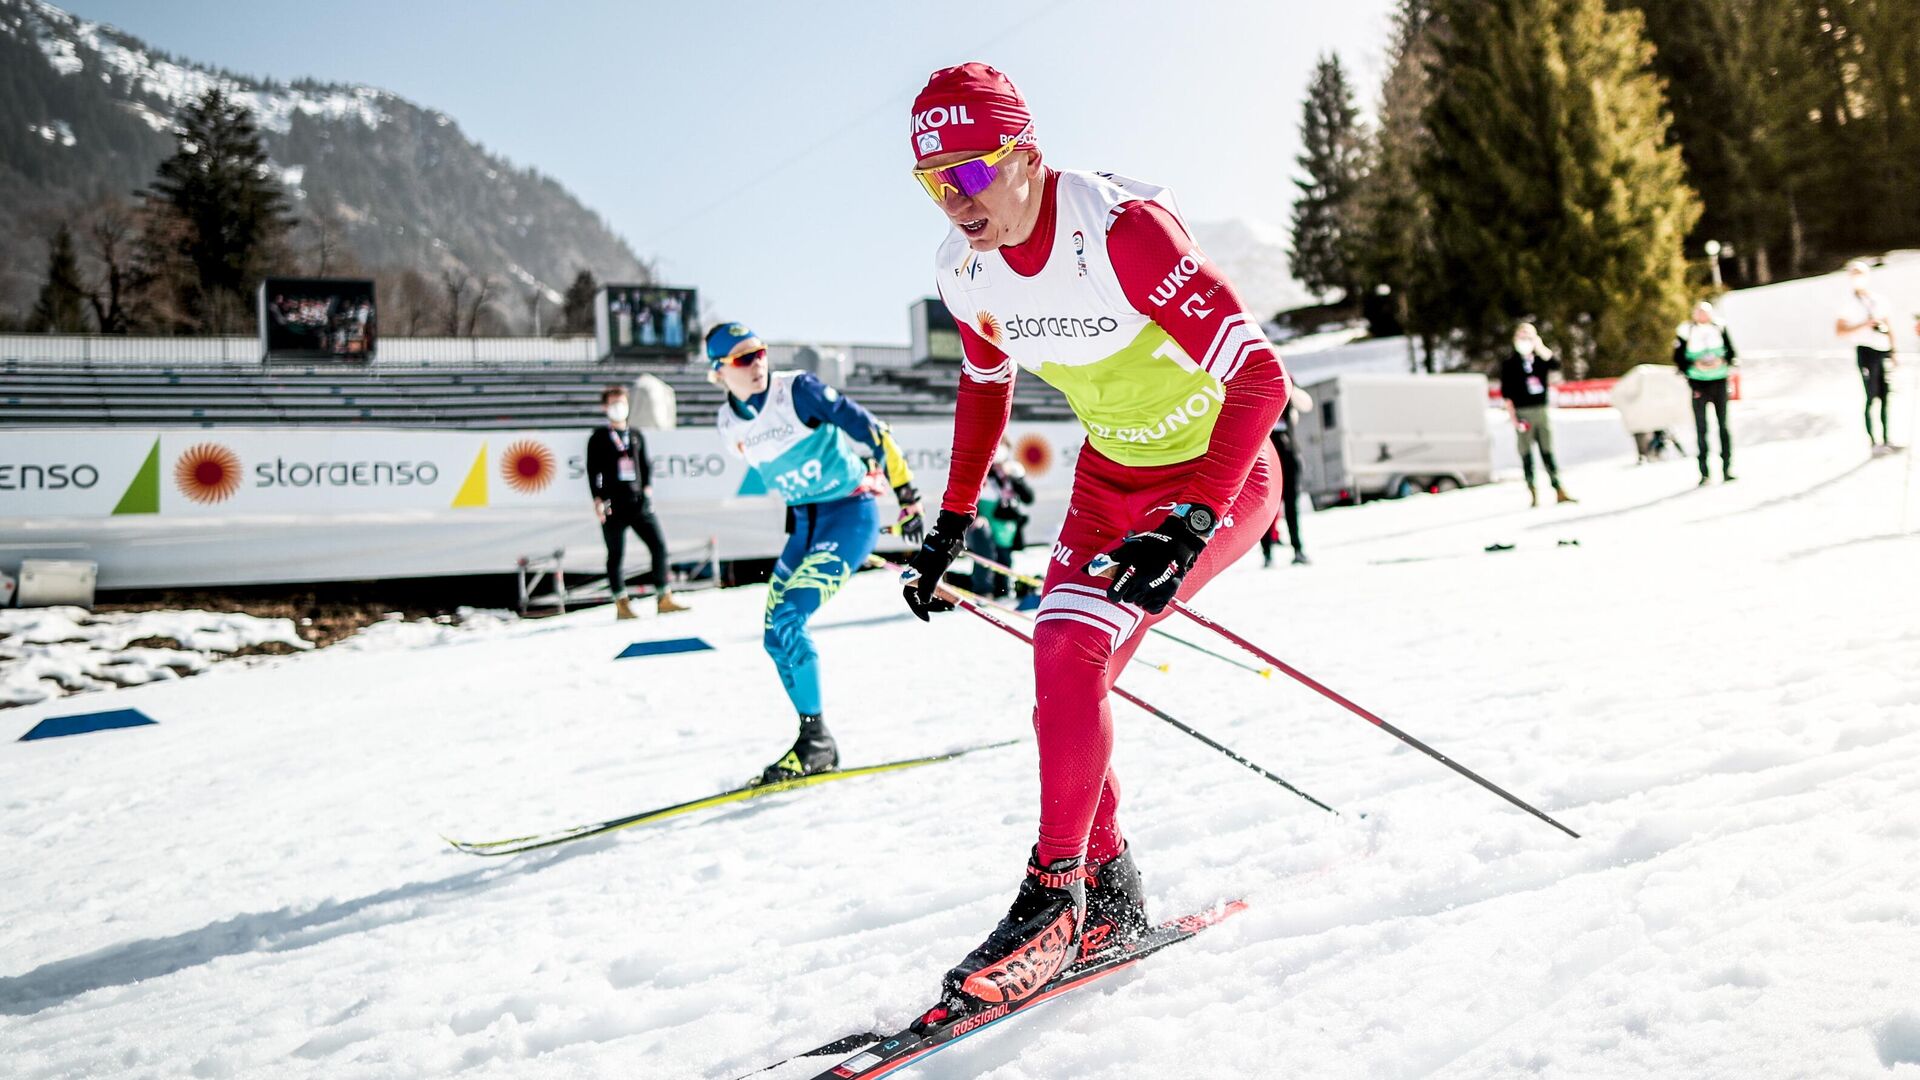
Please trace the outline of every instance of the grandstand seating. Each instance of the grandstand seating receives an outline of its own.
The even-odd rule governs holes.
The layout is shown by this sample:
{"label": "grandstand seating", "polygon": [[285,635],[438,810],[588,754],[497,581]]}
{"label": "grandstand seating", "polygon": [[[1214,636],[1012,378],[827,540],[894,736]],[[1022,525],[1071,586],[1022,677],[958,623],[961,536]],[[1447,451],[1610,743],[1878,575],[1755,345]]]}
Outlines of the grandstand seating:
{"label": "grandstand seating", "polygon": [[[678,422],[683,426],[709,425],[722,398],[701,367],[676,363],[554,363],[306,365],[93,363],[0,360],[0,427],[121,425],[198,426],[352,425],[486,429],[588,425],[598,422],[600,387],[651,373],[676,391]],[[859,368],[843,389],[881,417],[892,420],[951,416],[957,367],[933,364],[910,369]],[[1031,420],[1069,417],[1064,400],[1036,379],[1025,379],[1016,396],[1018,412]]]}
{"label": "grandstand seating", "polygon": [[[1064,395],[1037,377],[1026,375],[1015,379],[1013,414],[1018,419],[1029,421],[1071,420],[1075,417]],[[946,411],[950,414],[959,372],[958,364],[926,363],[911,368],[876,371],[874,377],[906,390],[940,395],[947,402]]]}

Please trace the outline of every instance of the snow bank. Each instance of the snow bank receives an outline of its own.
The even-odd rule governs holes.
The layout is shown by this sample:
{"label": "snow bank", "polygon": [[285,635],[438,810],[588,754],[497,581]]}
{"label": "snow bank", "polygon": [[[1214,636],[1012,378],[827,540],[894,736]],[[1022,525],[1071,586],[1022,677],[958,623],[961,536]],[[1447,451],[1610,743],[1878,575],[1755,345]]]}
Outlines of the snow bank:
{"label": "snow bank", "polygon": [[[73,693],[137,685],[201,673],[211,666],[216,654],[231,654],[265,645],[280,645],[297,650],[311,649],[289,618],[265,619],[243,614],[182,611],[94,613],[75,607],[0,609],[0,705],[26,705]],[[132,643],[160,639],[178,647],[137,647]]]}

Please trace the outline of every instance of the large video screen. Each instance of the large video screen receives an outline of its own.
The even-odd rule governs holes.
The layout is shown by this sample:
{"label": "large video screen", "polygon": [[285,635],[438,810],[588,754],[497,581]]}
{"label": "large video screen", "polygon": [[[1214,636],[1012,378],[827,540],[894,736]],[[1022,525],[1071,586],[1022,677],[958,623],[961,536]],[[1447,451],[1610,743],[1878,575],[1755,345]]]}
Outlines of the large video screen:
{"label": "large video screen", "polygon": [[614,357],[683,357],[696,343],[697,305],[695,289],[645,285],[607,285],[600,291],[596,305],[596,330],[602,355]]}
{"label": "large video screen", "polygon": [[963,357],[963,349],[957,325],[950,311],[938,297],[930,297],[915,302],[910,311],[910,328],[914,362],[936,361],[959,362]]}
{"label": "large video screen", "polygon": [[378,341],[374,283],[368,280],[268,278],[260,285],[258,318],[265,359],[372,361]]}

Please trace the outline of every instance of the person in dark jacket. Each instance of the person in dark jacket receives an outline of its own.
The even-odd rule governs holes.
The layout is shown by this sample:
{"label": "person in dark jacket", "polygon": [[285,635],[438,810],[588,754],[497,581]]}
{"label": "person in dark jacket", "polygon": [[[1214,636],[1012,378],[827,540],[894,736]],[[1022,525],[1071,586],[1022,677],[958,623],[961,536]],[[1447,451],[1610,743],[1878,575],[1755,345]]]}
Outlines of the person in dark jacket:
{"label": "person in dark jacket", "polygon": [[605,387],[601,396],[608,423],[588,436],[586,476],[607,549],[607,582],[614,598],[618,620],[634,618],[626,586],[623,564],[626,531],[631,529],[647,547],[651,562],[649,579],[655,591],[657,612],[665,614],[688,609],[671,595],[668,583],[668,558],[664,536],[651,507],[651,475],[644,440],[639,431],[628,429],[629,395],[623,385]]}
{"label": "person in dark jacket", "polygon": [[1515,427],[1519,454],[1532,505],[1539,506],[1532,452],[1536,445],[1559,503],[1574,502],[1559,481],[1554,455],[1549,396],[1549,375],[1561,369],[1561,361],[1549,351],[1532,323],[1522,323],[1516,329],[1512,350],[1502,364],[1500,375],[1501,392]]}
{"label": "person in dark jacket", "polygon": [[1698,453],[1699,484],[1703,486],[1710,481],[1707,433],[1707,412],[1710,407],[1714,412],[1718,429],[1723,482],[1732,482],[1735,478],[1731,471],[1731,438],[1727,423],[1730,376],[1737,361],[1737,354],[1727,327],[1716,318],[1712,304],[1703,300],[1695,306],[1689,321],[1678,326],[1673,351],[1674,362],[1687,379],[1691,395]]}
{"label": "person in dark jacket", "polygon": [[1288,401],[1270,432],[1270,440],[1275,448],[1281,466],[1282,480],[1281,512],[1260,539],[1264,566],[1270,568],[1273,564],[1273,551],[1280,541],[1276,530],[1283,519],[1293,553],[1293,565],[1309,565],[1300,531],[1298,509],[1300,462],[1292,426],[1300,414],[1313,410],[1312,400],[1304,390],[1290,385]]}

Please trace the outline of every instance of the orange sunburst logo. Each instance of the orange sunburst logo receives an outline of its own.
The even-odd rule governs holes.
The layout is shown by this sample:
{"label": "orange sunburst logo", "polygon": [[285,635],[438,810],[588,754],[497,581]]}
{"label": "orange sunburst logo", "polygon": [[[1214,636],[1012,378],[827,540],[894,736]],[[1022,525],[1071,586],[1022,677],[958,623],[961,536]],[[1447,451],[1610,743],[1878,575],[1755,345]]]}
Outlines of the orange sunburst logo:
{"label": "orange sunburst logo", "polygon": [[976,322],[981,336],[990,343],[999,345],[1002,335],[1002,326],[1000,322],[992,313],[983,310],[977,313]]}
{"label": "orange sunburst logo", "polygon": [[1052,467],[1054,455],[1050,442],[1040,435],[1025,435],[1020,438],[1014,447],[1014,456],[1025,468],[1030,475],[1037,476],[1043,475]]}
{"label": "orange sunburst logo", "polygon": [[218,503],[232,497],[239,487],[243,469],[242,462],[236,453],[224,445],[209,442],[193,445],[177,459],[173,473],[177,489],[190,500],[204,504]]}
{"label": "orange sunburst logo", "polygon": [[509,487],[522,494],[532,494],[541,491],[551,483],[556,471],[556,460],[551,450],[542,443],[529,440],[523,440],[508,445],[501,458],[500,465],[501,476]]}

